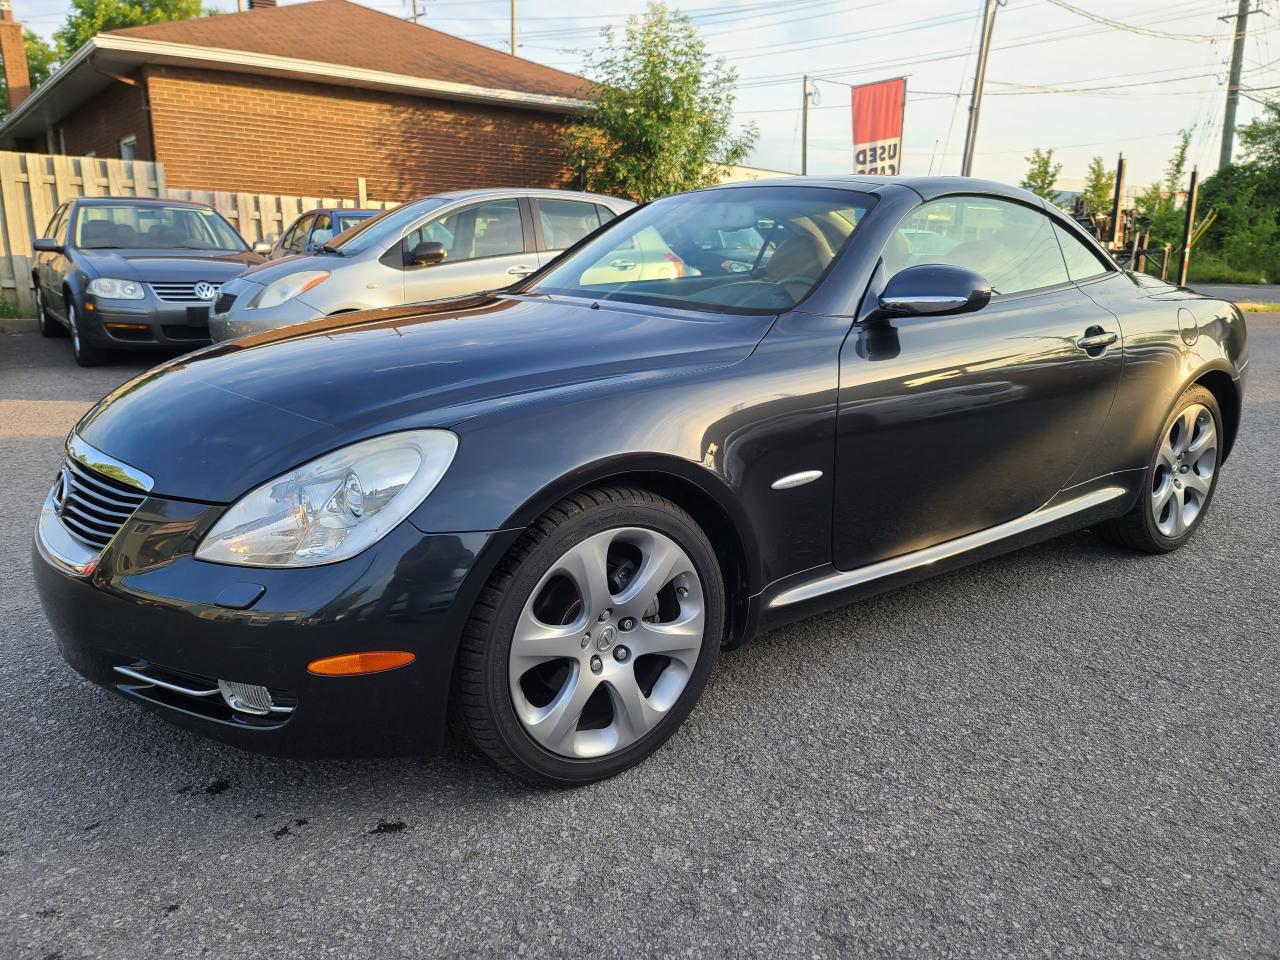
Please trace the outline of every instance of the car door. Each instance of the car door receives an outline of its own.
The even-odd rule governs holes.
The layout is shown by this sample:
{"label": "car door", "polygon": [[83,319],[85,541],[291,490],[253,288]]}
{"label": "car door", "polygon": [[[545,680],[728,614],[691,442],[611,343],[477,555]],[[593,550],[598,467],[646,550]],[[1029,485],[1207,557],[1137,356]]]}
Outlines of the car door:
{"label": "car door", "polygon": [[65,319],[67,314],[64,292],[64,278],[73,270],[69,247],[71,238],[69,230],[73,207],[69,202],[60,207],[47,229],[47,235],[52,237],[58,242],[61,249],[57,252],[42,253],[37,256],[37,275],[45,302],[56,315]]}
{"label": "car door", "polygon": [[[944,198],[920,205],[904,219],[883,250],[884,279],[916,263],[944,263],[976,270],[992,284],[993,296],[987,307],[969,314],[878,319],[856,325],[841,351],[833,547],[837,567],[851,569],[917,550],[1014,519],[1038,509],[1067,484],[1105,422],[1118,386],[1122,363],[1119,323],[1070,281],[1051,219],[1040,209],[1003,199],[974,196]],[[1115,334],[1116,342],[1089,347]],[[921,231],[936,237],[921,243]]]}
{"label": "car door", "polygon": [[[519,198],[514,196],[486,200],[448,211],[406,234],[400,246],[406,262],[404,270],[404,302],[409,303],[459,296],[508,286],[537,269],[536,253],[528,233]],[[442,262],[426,265],[408,264],[410,252],[424,240],[442,243],[446,256]]]}
{"label": "car door", "polygon": [[300,254],[304,252],[309,232],[315,218],[314,214],[305,214],[297,220],[283,235],[272,253],[272,259],[280,258]]}
{"label": "car door", "polygon": [[[53,253],[41,251],[36,251],[34,255],[33,271],[36,285],[45,303],[52,304],[49,291],[51,284],[50,268],[54,259],[57,255]],[[64,203],[58,207],[45,229],[39,236],[45,238],[58,239],[59,231],[67,212],[68,205]]]}

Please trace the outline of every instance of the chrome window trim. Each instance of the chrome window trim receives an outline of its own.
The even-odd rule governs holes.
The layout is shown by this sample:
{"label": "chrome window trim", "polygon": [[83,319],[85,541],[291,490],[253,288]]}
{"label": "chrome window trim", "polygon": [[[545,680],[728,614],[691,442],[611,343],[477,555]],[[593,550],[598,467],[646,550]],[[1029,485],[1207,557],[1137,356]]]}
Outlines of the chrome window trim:
{"label": "chrome window trim", "polygon": [[140,470],[112,457],[89,444],[73,432],[68,439],[66,447],[69,456],[86,467],[109,478],[119,480],[148,494],[154,486],[154,479]]}
{"label": "chrome window trim", "polygon": [[784,591],[769,601],[768,608],[777,608],[815,598],[833,592],[937,562],[1031,530],[1121,497],[1126,493],[1126,487],[1108,486],[1052,507],[1047,506],[1010,521],[923,549],[851,570],[827,574]]}

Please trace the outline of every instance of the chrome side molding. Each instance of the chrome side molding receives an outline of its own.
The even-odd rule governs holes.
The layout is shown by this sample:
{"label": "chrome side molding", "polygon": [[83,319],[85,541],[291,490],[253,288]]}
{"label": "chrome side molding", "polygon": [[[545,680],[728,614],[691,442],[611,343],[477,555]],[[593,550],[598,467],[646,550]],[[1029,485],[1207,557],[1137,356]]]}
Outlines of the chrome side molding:
{"label": "chrome side molding", "polygon": [[819,479],[823,474],[821,470],[808,470],[784,476],[774,481],[771,485],[771,489],[776,490],[790,489],[804,485]]}
{"label": "chrome side molding", "polygon": [[778,608],[934,563],[1040,527],[1126,495],[1126,487],[1109,486],[1052,507],[1044,507],[1016,519],[939,544],[852,570],[830,573],[782,592],[769,601],[768,608]]}
{"label": "chrome side molding", "polygon": [[67,440],[67,453],[71,458],[102,475],[136,488],[144,492],[150,492],[154,485],[154,479],[142,471],[110,456],[90,445],[73,432]]}

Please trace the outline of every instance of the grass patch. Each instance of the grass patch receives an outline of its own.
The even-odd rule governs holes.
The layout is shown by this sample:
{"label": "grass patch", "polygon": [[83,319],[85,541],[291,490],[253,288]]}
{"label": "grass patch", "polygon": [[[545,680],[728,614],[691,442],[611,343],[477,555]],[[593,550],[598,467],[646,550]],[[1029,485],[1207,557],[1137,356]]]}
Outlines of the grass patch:
{"label": "grass patch", "polygon": [[20,308],[18,304],[5,297],[0,297],[0,320],[7,319],[30,319],[32,315],[28,312]]}
{"label": "grass patch", "polygon": [[1280,313],[1280,304],[1272,303],[1258,303],[1243,301],[1236,304],[1240,309],[1247,313]]}

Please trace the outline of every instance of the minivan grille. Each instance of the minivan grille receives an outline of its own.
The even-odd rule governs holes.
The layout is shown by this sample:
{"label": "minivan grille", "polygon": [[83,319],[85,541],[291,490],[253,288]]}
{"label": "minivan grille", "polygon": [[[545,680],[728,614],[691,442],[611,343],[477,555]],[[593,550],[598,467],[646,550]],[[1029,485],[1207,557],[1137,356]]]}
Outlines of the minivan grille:
{"label": "minivan grille", "polygon": [[[195,288],[204,281],[191,281],[189,282],[150,282],[149,286],[159,299],[169,302],[192,304],[208,304],[212,298],[208,298],[197,296]],[[207,284],[212,288],[215,296],[220,292],[220,284],[216,283]]]}
{"label": "minivan grille", "polygon": [[89,547],[101,551],[146,498],[145,492],[99,473],[68,457],[64,471],[55,486],[54,501],[61,504],[58,514],[61,521],[71,535]]}

